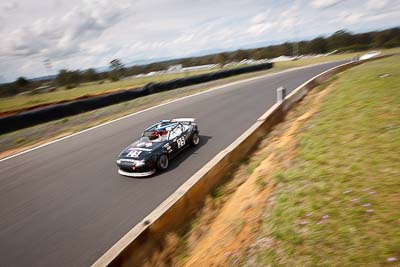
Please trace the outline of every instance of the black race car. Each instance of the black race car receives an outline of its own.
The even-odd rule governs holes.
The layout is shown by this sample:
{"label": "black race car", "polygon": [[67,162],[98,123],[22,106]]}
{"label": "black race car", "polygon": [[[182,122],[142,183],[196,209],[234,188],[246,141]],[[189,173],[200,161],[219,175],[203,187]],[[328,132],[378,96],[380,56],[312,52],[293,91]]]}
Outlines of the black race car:
{"label": "black race car", "polygon": [[179,119],[163,120],[145,129],[140,139],[130,145],[121,152],[117,159],[118,171],[119,174],[127,176],[140,177],[149,176],[153,174],[158,170],[163,171],[167,169],[169,165],[169,160],[175,156],[184,149],[189,146],[197,146],[200,141],[198,126],[193,118],[177,118]]}

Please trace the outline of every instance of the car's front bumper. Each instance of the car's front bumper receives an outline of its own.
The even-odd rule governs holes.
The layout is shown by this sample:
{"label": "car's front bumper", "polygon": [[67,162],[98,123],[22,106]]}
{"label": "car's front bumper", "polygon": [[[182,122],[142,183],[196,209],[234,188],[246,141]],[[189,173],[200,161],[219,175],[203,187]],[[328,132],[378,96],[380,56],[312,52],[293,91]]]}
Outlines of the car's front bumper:
{"label": "car's front bumper", "polygon": [[142,177],[149,176],[155,173],[156,170],[155,165],[153,161],[148,161],[144,163],[146,164],[142,164],[138,166],[137,167],[137,163],[127,162],[121,162],[119,165],[117,162],[118,169],[118,173],[125,176],[136,177]]}
{"label": "car's front bumper", "polygon": [[118,172],[120,175],[132,177],[146,177],[152,175],[156,172],[156,170],[152,170],[144,172],[127,172],[120,169],[118,169]]}

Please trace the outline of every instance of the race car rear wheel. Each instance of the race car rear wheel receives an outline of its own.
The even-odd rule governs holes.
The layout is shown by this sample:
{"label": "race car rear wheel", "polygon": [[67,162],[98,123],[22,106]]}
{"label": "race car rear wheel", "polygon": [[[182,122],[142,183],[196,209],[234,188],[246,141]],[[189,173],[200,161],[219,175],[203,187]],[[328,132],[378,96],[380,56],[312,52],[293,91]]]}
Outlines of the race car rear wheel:
{"label": "race car rear wheel", "polygon": [[197,146],[200,142],[200,138],[198,132],[194,132],[196,133],[193,133],[191,140],[191,144],[193,147]]}
{"label": "race car rear wheel", "polygon": [[163,171],[167,169],[169,165],[169,160],[167,155],[164,154],[160,156],[157,161],[157,169],[161,171]]}

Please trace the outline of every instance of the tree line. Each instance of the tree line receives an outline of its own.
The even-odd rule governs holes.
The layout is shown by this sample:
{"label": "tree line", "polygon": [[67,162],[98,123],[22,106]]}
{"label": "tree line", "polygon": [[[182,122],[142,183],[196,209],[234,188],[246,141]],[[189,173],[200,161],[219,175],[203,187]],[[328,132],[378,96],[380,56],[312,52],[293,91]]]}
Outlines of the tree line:
{"label": "tree line", "polygon": [[[0,84],[0,96],[11,96],[31,89],[43,83],[51,83],[55,86],[64,86],[67,90],[75,87],[81,83],[99,81],[101,82],[107,79],[112,81],[116,81],[124,77],[155,71],[165,70],[171,65],[181,64],[186,67],[208,64],[223,64],[236,61],[240,61],[244,59],[268,59],[284,55],[289,56],[293,56],[296,50],[299,55],[310,54],[321,54],[336,50],[340,52],[360,51],[378,48],[391,48],[400,46],[400,27],[378,31],[373,31],[364,33],[354,34],[345,30],[340,30],[327,37],[321,36],[311,40],[301,41],[296,43],[290,42],[252,49],[241,49],[234,51],[208,55],[197,57],[192,57],[170,60],[143,65],[138,65],[127,67],[124,66],[120,59],[114,59],[109,64],[111,70],[99,73],[93,69],[81,70],[60,70],[54,81],[33,82],[23,77],[19,77],[14,83]],[[296,44],[297,50],[293,49]]]}

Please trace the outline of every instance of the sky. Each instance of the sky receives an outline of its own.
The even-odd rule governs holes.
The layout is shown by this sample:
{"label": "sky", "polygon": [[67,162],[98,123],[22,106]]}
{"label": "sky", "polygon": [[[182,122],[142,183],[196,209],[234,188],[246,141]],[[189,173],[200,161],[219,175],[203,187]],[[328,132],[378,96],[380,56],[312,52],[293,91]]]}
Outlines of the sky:
{"label": "sky", "polygon": [[86,69],[92,67],[107,66],[112,59],[118,58],[125,62],[166,58],[178,58],[221,49],[233,50],[259,43],[268,44],[293,40],[308,39],[322,35],[327,36],[342,28],[354,32],[361,32],[399,26],[400,16],[400,0],[394,0],[282,0],[278,1],[270,0],[139,0],[132,1],[124,0],[3,0],[0,3],[0,33],[2,37],[0,49],[0,82],[12,81],[21,76],[31,78],[56,73],[61,69]]}

